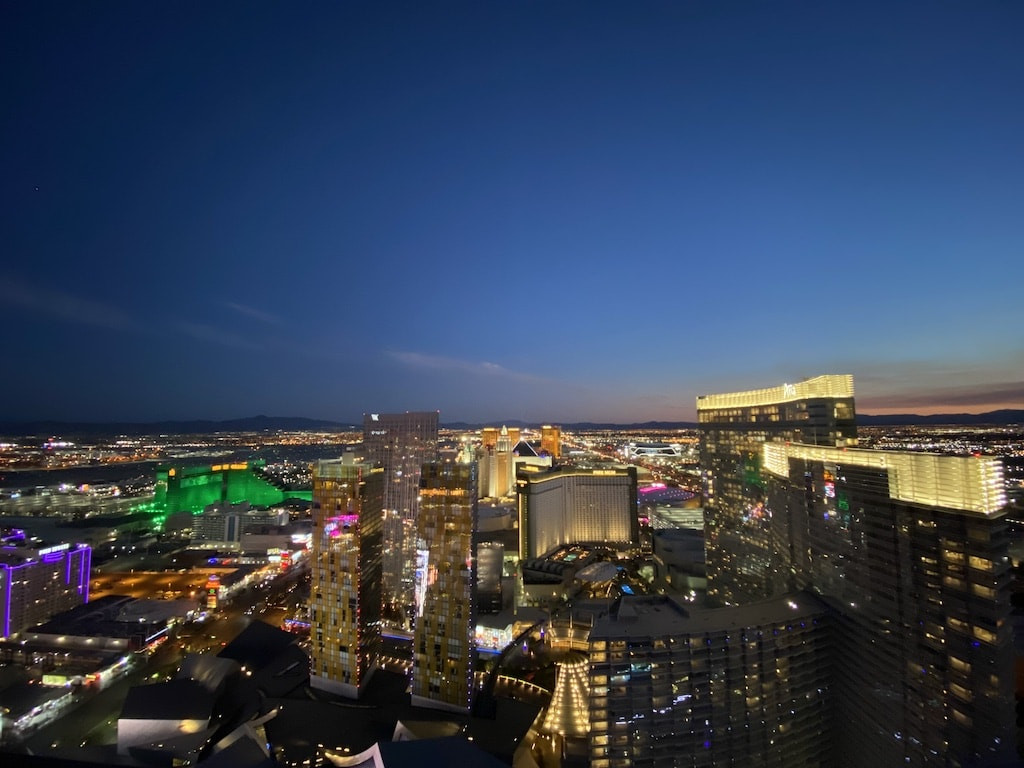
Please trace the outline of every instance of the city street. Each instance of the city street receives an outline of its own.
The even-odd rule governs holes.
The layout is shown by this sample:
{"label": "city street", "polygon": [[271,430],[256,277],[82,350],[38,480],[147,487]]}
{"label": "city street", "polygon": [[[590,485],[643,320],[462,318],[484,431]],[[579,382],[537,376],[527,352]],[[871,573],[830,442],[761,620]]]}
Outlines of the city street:
{"label": "city street", "polygon": [[[181,626],[177,635],[160,646],[149,656],[135,656],[138,666],[100,692],[83,692],[76,706],[54,723],[43,727],[25,739],[24,744],[33,754],[73,756],[75,750],[84,747],[116,743],[118,718],[129,689],[134,686],[164,681],[172,678],[179,667],[183,656],[188,653],[217,653],[257,618],[277,628],[306,600],[301,585],[302,577],[309,570],[298,566],[281,574],[269,584],[261,582],[238,593],[230,604],[222,605],[206,622],[194,622]],[[177,589],[184,592],[195,575],[173,573],[143,573],[109,574],[93,580],[102,584],[100,594],[127,594],[139,597],[150,597]]]}

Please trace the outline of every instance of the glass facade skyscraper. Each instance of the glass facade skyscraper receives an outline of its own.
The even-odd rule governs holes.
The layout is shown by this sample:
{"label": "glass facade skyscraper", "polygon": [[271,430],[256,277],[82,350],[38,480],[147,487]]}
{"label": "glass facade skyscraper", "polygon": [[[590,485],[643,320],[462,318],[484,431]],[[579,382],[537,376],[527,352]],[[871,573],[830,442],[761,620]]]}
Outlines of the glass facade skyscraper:
{"label": "glass facade skyscraper", "polygon": [[423,464],[437,460],[438,411],[392,414],[364,414],[363,446],[367,462],[385,469],[384,504],[383,588],[391,622],[407,629],[411,627],[413,609],[415,554],[415,535],[420,473]]}
{"label": "glass facade skyscraper", "polygon": [[420,506],[416,529],[417,552],[416,567],[416,608],[412,689],[413,701],[425,706],[468,712],[472,703],[475,662],[475,610],[476,560],[473,536],[477,526],[477,467],[475,463],[459,464],[434,462],[423,465],[420,483]]}
{"label": "glass facade skyscraper", "polygon": [[824,375],[792,384],[744,392],[700,396],[697,401],[700,455],[705,497],[705,532],[709,598],[714,604],[733,605],[769,597],[773,592],[773,582],[778,563],[770,538],[770,521],[767,515],[761,467],[761,446],[767,442],[789,442],[828,446],[856,446],[856,425],[852,375]]}
{"label": "glass facade skyscraper", "polygon": [[357,695],[378,661],[381,648],[381,565],[383,518],[384,470],[347,459],[315,462],[313,470],[313,522],[310,608],[311,615],[312,667],[311,682],[314,686],[351,696]]}
{"label": "glass facade skyscraper", "polygon": [[785,766],[789,768],[811,768],[833,765],[830,741],[833,718],[831,624],[826,607],[813,596],[803,593],[736,608],[700,609],[669,596],[624,597],[616,608],[596,621],[590,635],[590,715],[589,752],[591,768],[686,766]]}

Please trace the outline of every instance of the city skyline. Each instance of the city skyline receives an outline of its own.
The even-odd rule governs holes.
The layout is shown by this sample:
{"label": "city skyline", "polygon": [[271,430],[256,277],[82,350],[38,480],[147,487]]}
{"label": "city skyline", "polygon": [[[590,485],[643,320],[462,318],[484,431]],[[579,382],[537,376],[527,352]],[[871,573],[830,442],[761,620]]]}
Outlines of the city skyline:
{"label": "city skyline", "polygon": [[238,418],[263,413],[345,421],[362,412],[440,410],[444,421],[488,422],[496,416],[533,423],[696,421],[696,395],[796,381],[823,370],[854,375],[861,414],[982,412],[1024,403],[1024,309],[1016,297],[1024,238],[1016,205],[1024,172],[1024,57],[1019,48],[1024,9],[1014,4],[861,3],[846,8],[788,1],[750,3],[493,5],[345,4],[300,12],[271,4],[186,8],[32,3],[9,8],[0,36],[7,113],[0,152],[5,261],[0,270],[0,322],[7,331],[0,419],[90,421]]}

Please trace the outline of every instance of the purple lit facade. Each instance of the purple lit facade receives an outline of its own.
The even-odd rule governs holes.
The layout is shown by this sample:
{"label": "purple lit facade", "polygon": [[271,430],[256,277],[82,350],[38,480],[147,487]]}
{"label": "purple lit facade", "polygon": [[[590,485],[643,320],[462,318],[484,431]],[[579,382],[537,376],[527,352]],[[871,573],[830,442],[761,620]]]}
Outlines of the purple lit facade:
{"label": "purple lit facade", "polygon": [[85,544],[71,545],[66,544],[39,550],[8,546],[0,547],[0,638],[8,637],[47,620],[56,614],[87,602],[89,598],[89,583],[91,564],[91,548]]}

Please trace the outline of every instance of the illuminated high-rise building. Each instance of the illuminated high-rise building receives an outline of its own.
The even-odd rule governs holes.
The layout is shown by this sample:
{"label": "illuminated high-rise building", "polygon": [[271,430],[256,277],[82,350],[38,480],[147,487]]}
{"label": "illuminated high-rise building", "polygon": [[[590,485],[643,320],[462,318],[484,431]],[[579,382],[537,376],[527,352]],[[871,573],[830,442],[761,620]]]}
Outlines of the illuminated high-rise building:
{"label": "illuminated high-rise building", "polygon": [[760,390],[697,397],[698,424],[700,435],[700,461],[704,479],[708,597],[717,604],[738,604],[767,597],[773,593],[773,576],[780,564],[772,543],[761,470],[761,446],[767,442],[792,442],[834,447],[856,445],[856,425],[852,375],[824,375],[798,382]]}
{"label": "illuminated high-rise building", "polygon": [[311,616],[312,664],[311,685],[351,696],[357,696],[378,661],[381,647],[382,596],[381,591],[384,480],[384,470],[355,462],[348,456],[339,460],[316,462],[313,469],[313,522],[310,609]]}
{"label": "illuminated high-rise building", "polygon": [[88,602],[91,561],[91,548],[83,544],[74,545],[65,543],[40,549],[11,546],[0,547],[0,639],[7,638],[31,627],[46,621],[56,614]]}
{"label": "illuminated high-rise building", "polygon": [[486,427],[481,430],[481,444],[483,448],[495,447],[497,444],[499,433],[499,429],[492,427]]}
{"label": "illuminated high-rise building", "polygon": [[851,768],[1015,765],[1015,735],[1006,500],[1001,461],[988,457],[961,457],[766,441],[759,461],[767,532],[779,555],[769,586],[775,597],[738,606],[702,610],[667,597],[624,598],[608,616],[597,619],[590,636],[590,765],[599,768],[680,764],[713,766],[737,764]]}
{"label": "illuminated high-rise building", "polygon": [[[478,460],[480,492],[482,498],[499,498],[508,496],[513,492],[514,482],[514,455],[512,449],[515,444],[511,440],[509,430],[503,426],[492,443],[482,445]],[[490,430],[484,429],[485,434]]]}
{"label": "illuminated high-rise building", "polygon": [[706,479],[709,593],[721,601],[744,604],[720,613],[742,623],[763,604],[754,600],[767,595],[782,601],[810,592],[826,607],[833,631],[830,726],[806,720],[806,726],[826,728],[828,750],[817,764],[866,768],[879,765],[954,766],[1000,764],[1013,755],[1014,729],[1005,492],[999,460],[856,448],[852,378],[827,376],[772,389],[700,398],[701,460]]}
{"label": "illuminated high-rise building", "polygon": [[541,451],[546,453],[555,459],[561,458],[561,432],[560,427],[546,425],[541,427]]}
{"label": "illuminated high-rise building", "polygon": [[437,460],[438,442],[438,411],[392,414],[364,414],[363,446],[368,462],[385,468],[383,570],[384,598],[395,614],[403,617],[394,623],[409,627],[413,602],[415,558],[415,530],[420,471],[423,464]]}
{"label": "illuminated high-rise building", "polygon": [[582,543],[596,544],[627,550],[639,543],[639,526],[637,514],[637,475],[635,466],[603,469],[562,468],[519,472],[516,482],[518,497],[520,560],[527,560],[539,557],[565,544]]}
{"label": "illuminated high-rise building", "polygon": [[833,741],[838,765],[868,768],[885,765],[1000,765],[1013,756],[1015,737],[1006,497],[1001,461],[988,457],[962,457],[906,452],[849,449],[803,444],[767,443],[762,447],[768,518],[781,559],[776,589],[812,589],[832,610],[836,627],[836,733]]}
{"label": "illuminated high-rise building", "polygon": [[412,690],[413,702],[424,706],[468,712],[472,704],[475,661],[475,608],[476,562],[473,539],[477,517],[477,471],[476,464],[434,463],[423,464],[420,485],[420,508],[417,523],[417,579]]}

